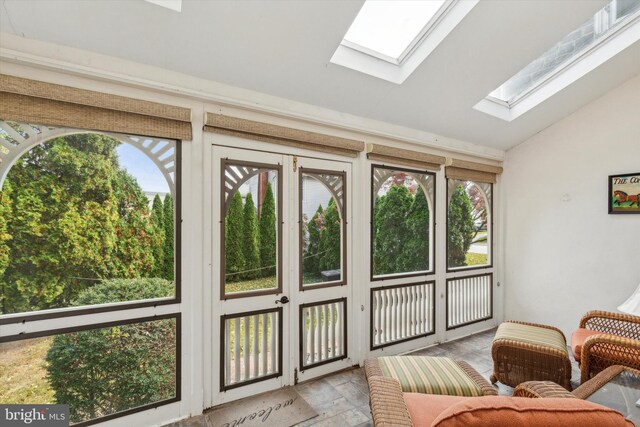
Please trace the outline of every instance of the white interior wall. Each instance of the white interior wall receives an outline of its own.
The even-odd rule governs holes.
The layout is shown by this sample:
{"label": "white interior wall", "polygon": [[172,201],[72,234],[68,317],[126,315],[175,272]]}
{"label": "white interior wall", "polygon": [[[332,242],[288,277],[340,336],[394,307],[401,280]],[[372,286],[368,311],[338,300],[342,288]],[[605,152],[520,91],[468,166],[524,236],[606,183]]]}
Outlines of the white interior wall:
{"label": "white interior wall", "polygon": [[640,172],[640,74],[610,92],[507,152],[503,177],[505,306],[505,318],[545,323],[560,327],[569,337],[586,311],[594,309],[613,310],[628,297],[640,282],[640,215],[609,215],[607,207],[608,175]]}

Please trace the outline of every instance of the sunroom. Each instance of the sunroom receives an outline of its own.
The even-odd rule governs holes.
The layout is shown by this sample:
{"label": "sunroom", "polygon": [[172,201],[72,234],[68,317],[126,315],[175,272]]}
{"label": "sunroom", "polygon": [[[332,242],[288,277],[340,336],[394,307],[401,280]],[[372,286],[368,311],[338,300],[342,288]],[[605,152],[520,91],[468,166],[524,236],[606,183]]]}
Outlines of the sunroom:
{"label": "sunroom", "polygon": [[[611,411],[611,426],[640,421],[640,263],[640,0],[501,1],[497,0],[211,1],[179,0],[4,0],[0,8],[0,415],[3,425],[200,426],[283,426],[438,425],[455,405],[486,405],[491,412],[505,404],[579,415],[561,424],[601,422],[595,412]],[[460,425],[497,425],[494,413]],[[539,399],[539,383],[554,390],[554,397]],[[606,364],[595,341],[608,338]],[[378,394],[377,389],[397,384],[399,392]],[[593,310],[608,318],[598,327]],[[522,425],[505,417],[498,425]],[[457,390],[462,377],[469,389]],[[422,407],[441,408],[425,415]]]}

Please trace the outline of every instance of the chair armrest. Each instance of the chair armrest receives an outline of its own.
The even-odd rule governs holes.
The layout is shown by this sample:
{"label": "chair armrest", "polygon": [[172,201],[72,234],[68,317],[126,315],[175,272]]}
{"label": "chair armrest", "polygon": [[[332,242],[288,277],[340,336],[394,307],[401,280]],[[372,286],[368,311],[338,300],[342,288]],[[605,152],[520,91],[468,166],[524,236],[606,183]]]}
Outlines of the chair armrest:
{"label": "chair armrest", "polygon": [[470,365],[466,361],[458,360],[454,362],[476,383],[481,390],[483,396],[497,396],[498,392],[496,388],[480,374]]}
{"label": "chair armrest", "polygon": [[378,376],[379,377],[384,377],[380,367],[377,358],[365,359],[364,365],[365,375],[367,379]]}
{"label": "chair armrest", "polygon": [[627,338],[606,334],[598,334],[587,338],[584,343],[581,352],[581,359],[580,363],[581,373],[581,383],[588,381],[592,372],[598,372],[612,365],[621,365],[636,369],[640,369],[640,340]]}
{"label": "chair armrest", "polygon": [[577,398],[572,393],[568,391],[563,387],[551,381],[528,381],[518,385],[515,389],[513,396],[516,397],[539,398]]}
{"label": "chair armrest", "polygon": [[640,339],[640,316],[635,315],[602,311],[589,311],[582,317],[579,328],[587,329],[619,336],[636,339]]}
{"label": "chair armrest", "polygon": [[529,322],[510,320],[507,320],[506,322],[532,326],[553,330],[561,334],[566,344],[567,341],[565,336],[563,332],[559,329],[555,327],[549,325],[533,323]]}
{"label": "chair armrest", "polygon": [[600,372],[595,376],[587,381],[584,382],[572,392],[574,396],[580,399],[586,399],[615,377],[624,370],[624,367],[619,365],[615,365],[607,368]]}
{"label": "chair armrest", "polygon": [[368,380],[371,411],[374,425],[377,426],[411,427],[412,424],[408,409],[404,400],[400,383],[394,379],[377,376],[370,376]]}

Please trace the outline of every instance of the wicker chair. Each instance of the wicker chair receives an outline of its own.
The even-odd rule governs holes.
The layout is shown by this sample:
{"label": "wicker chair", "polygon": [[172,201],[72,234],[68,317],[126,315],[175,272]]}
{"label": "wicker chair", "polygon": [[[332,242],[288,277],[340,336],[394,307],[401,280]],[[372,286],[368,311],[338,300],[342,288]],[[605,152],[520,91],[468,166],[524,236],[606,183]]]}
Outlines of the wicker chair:
{"label": "wicker chair", "polygon": [[590,311],[584,315],[579,324],[579,329],[572,335],[572,346],[574,357],[581,367],[581,383],[585,382],[609,366],[620,365],[640,370],[640,316],[602,311]]}

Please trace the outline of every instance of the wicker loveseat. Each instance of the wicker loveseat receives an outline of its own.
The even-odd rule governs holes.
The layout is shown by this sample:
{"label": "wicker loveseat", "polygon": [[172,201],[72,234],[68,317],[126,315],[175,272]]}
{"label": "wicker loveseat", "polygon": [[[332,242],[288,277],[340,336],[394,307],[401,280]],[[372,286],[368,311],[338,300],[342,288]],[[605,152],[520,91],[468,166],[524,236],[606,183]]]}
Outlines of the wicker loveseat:
{"label": "wicker loveseat", "polygon": [[483,396],[475,397],[413,393],[403,392],[399,382],[392,378],[374,374],[367,377],[374,426],[381,427],[469,427],[492,426],[535,427],[576,427],[581,426],[616,427],[632,427],[633,423],[614,410],[580,399],[581,387],[571,392],[554,383],[546,381],[533,381],[522,384],[516,388],[515,397],[499,396]]}
{"label": "wicker loveseat", "polygon": [[609,366],[621,365],[640,370],[640,316],[602,311],[590,311],[583,316],[580,322],[579,327],[573,334],[571,338],[571,347],[574,358],[581,365],[581,384]]}

